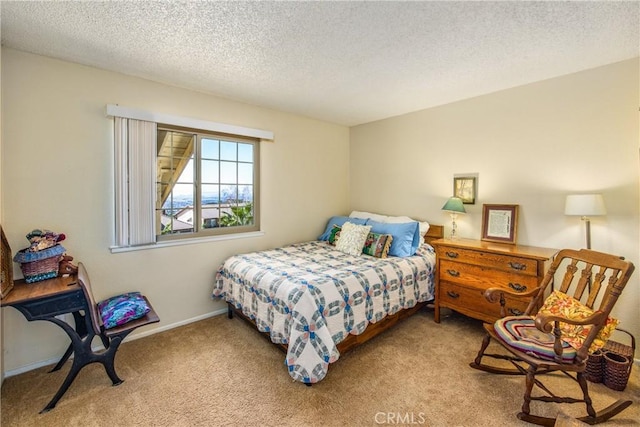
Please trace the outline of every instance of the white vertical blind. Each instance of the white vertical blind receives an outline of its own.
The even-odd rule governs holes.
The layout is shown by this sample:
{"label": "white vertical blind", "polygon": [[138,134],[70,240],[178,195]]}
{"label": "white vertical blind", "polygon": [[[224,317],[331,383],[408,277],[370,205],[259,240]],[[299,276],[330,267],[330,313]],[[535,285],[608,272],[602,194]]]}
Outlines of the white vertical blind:
{"label": "white vertical blind", "polygon": [[129,233],[130,245],[148,244],[155,242],[155,206],[156,156],[155,144],[156,140],[156,123],[129,119],[129,220],[130,228]]}
{"label": "white vertical blind", "polygon": [[115,150],[114,154],[115,200],[115,246],[121,247],[129,245],[128,197],[129,199],[128,184],[128,143],[128,120],[120,117],[115,117],[115,130],[114,134]]}
{"label": "white vertical blind", "polygon": [[115,117],[115,164],[116,222],[115,245],[119,247],[150,244],[155,242],[155,210],[156,152],[155,148],[157,123]]}

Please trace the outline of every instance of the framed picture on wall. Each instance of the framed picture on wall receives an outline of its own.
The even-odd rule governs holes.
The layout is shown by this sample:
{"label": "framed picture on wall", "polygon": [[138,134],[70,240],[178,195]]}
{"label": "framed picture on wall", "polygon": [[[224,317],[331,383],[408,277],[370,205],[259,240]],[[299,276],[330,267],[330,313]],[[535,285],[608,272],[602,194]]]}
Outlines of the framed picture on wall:
{"label": "framed picture on wall", "polygon": [[462,200],[464,204],[475,204],[476,194],[476,177],[461,177],[454,177],[453,192],[454,197],[458,197]]}
{"label": "framed picture on wall", "polygon": [[516,244],[518,213],[518,205],[483,204],[482,227],[482,235],[481,240],[486,241],[498,242],[512,244]]}

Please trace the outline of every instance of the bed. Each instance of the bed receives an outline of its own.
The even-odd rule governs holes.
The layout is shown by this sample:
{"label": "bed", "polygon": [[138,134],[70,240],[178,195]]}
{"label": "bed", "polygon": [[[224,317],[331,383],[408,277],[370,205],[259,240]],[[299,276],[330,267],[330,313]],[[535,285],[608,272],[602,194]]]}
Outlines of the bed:
{"label": "bed", "polygon": [[366,255],[354,256],[338,251],[330,242],[321,240],[299,243],[269,250],[236,255],[227,259],[217,270],[212,296],[227,301],[230,319],[235,314],[251,323],[274,343],[286,352],[285,362],[289,374],[294,380],[308,384],[319,382],[326,376],[330,364],[336,362],[341,355],[374,337],[399,321],[413,314],[435,298],[434,282],[435,252],[428,243],[442,236],[443,226],[431,225],[423,240],[413,256],[378,258]]}

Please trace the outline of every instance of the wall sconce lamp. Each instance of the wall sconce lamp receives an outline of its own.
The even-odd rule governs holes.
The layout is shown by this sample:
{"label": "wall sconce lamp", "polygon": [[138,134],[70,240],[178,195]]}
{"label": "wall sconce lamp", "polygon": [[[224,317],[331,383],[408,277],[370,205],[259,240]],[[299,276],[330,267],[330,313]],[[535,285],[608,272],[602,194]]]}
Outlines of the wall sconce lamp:
{"label": "wall sconce lamp", "polygon": [[450,213],[452,221],[451,239],[456,239],[456,227],[457,229],[456,221],[457,215],[466,213],[463,203],[462,199],[455,197],[450,197],[442,208],[442,210]]}
{"label": "wall sconce lamp", "polygon": [[606,215],[606,209],[603,198],[601,194],[581,194],[579,195],[569,195],[566,197],[565,210],[565,215],[581,216],[581,220],[585,221],[586,233],[586,248],[591,250],[590,216],[597,216]]}

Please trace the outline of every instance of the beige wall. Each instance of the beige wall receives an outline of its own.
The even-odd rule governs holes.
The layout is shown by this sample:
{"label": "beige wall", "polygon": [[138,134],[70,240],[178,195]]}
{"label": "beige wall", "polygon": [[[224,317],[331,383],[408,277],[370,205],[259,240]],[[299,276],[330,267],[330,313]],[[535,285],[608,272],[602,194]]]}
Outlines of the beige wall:
{"label": "beige wall", "polygon": [[[350,150],[350,197],[352,209],[407,215],[446,225],[446,233],[450,232],[451,220],[440,208],[451,194],[454,173],[478,173],[478,198],[475,205],[466,205],[468,214],[457,219],[459,234],[463,237],[479,239],[481,231],[482,203],[520,204],[518,243],[553,248],[576,248],[585,246],[584,225],[578,217],[568,217],[563,214],[565,196],[570,193],[599,192],[603,194],[608,212],[606,216],[592,218],[592,249],[623,255],[640,267],[639,232],[639,67],[637,58],[599,68],[355,127],[351,129]],[[640,339],[640,272],[635,272],[614,312],[621,320],[621,326],[631,330]]]}
{"label": "beige wall", "polygon": [[[593,249],[618,253],[640,265],[638,241],[640,211],[638,152],[639,61],[633,60],[352,128],[348,128],[230,101],[153,82],[2,48],[2,80],[0,193],[2,222],[14,251],[27,245],[24,235],[33,228],[43,227],[67,233],[66,250],[88,266],[98,299],[135,288],[150,296],[163,321],[156,328],[167,328],[208,315],[224,306],[209,298],[215,267],[230,254],[316,238],[330,215],[349,212],[349,208],[412,216],[451,227],[449,218],[440,209],[451,192],[454,173],[479,173],[479,199],[458,222],[462,237],[479,238],[482,203],[511,203],[520,204],[519,243],[557,248],[582,246],[584,227],[578,218],[563,216],[564,196],[571,192],[602,191],[609,212],[606,217],[592,219]],[[275,142],[261,145],[262,237],[116,254],[109,253],[113,224],[112,123],[103,112],[107,103],[274,131]],[[3,372],[19,372],[61,355],[67,340],[58,327],[44,322],[28,322],[13,308],[2,308]],[[615,312],[639,338],[640,273],[636,272]]]}
{"label": "beige wall", "polygon": [[[227,100],[127,76],[2,48],[2,137],[3,224],[14,252],[27,246],[26,233],[35,228],[46,228],[66,233],[65,249],[88,267],[97,299],[128,290],[139,290],[149,296],[161,318],[158,328],[166,328],[204,316],[225,307],[210,297],[214,272],[223,259],[232,254],[317,238],[330,215],[348,213],[348,128]],[[274,131],[275,143],[261,143],[261,223],[264,237],[216,242],[115,254],[110,253],[113,226],[112,121],[105,116],[105,106],[109,103],[163,113]],[[6,373],[16,372],[61,355],[69,341],[58,327],[46,322],[28,322],[14,308],[3,308],[3,360]],[[142,333],[152,331],[154,327],[146,327]]]}

